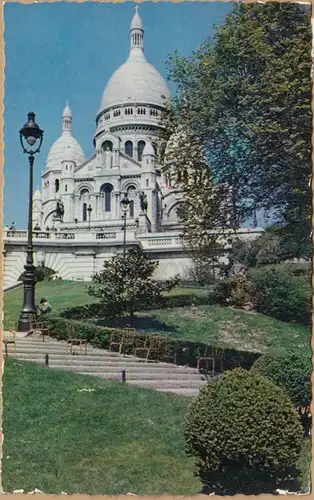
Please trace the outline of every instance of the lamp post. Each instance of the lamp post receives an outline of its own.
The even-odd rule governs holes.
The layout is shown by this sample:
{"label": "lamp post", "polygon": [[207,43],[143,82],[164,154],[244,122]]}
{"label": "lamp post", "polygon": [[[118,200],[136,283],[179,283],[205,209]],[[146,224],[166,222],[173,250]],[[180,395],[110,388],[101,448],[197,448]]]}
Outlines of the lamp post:
{"label": "lamp post", "polygon": [[93,209],[92,208],[90,204],[89,203],[88,209],[87,207],[89,222],[89,230],[90,230],[91,214]]}
{"label": "lamp post", "polygon": [[20,136],[20,142],[24,153],[28,154],[29,164],[29,202],[28,213],[28,233],[27,254],[26,263],[24,267],[25,271],[24,276],[24,293],[23,304],[18,323],[18,331],[24,332],[30,329],[32,320],[36,317],[35,296],[35,276],[34,272],[35,268],[33,262],[33,244],[32,237],[33,223],[32,219],[33,215],[33,175],[34,155],[40,152],[43,139],[43,132],[35,122],[35,114],[32,112],[28,112],[28,121],[19,132]]}
{"label": "lamp post", "polygon": [[126,250],[126,224],[127,212],[129,208],[130,201],[128,198],[127,193],[124,193],[124,196],[120,203],[123,213],[123,217],[122,217],[124,221],[123,229],[124,233],[124,241],[123,254],[125,258]]}

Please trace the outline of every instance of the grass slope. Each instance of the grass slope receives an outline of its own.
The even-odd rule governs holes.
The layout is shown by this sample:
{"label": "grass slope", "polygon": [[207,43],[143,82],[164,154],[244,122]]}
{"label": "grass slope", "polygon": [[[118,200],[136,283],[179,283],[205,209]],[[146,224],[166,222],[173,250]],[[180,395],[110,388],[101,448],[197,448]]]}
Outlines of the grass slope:
{"label": "grass slope", "polygon": [[[54,312],[58,312],[65,308],[75,306],[82,305],[93,302],[95,300],[87,294],[85,290],[86,284],[81,282],[69,281],[44,281],[36,284],[35,295],[35,303],[39,304],[40,299],[44,297],[52,304]],[[5,325],[9,322],[16,321],[22,308],[23,294],[23,288],[10,291],[4,294],[4,304],[3,308],[4,312],[4,321]]]}
{"label": "grass slope", "polygon": [[200,341],[205,343],[251,351],[264,352],[267,348],[283,349],[299,347],[310,348],[311,330],[300,325],[289,324],[260,314],[253,314],[231,308],[214,306],[204,306],[158,310],[148,313],[152,321],[162,324],[164,330],[168,330],[171,336],[187,340]]}
{"label": "grass slope", "polygon": [[[54,313],[57,313],[63,309],[95,302],[95,298],[90,296],[86,291],[87,283],[71,281],[44,281],[36,284],[36,291],[35,303],[39,304],[40,299],[44,297],[52,304]],[[16,321],[22,308],[23,292],[23,288],[10,291],[4,294],[4,318],[5,326],[9,322]],[[209,291],[205,289],[183,288],[177,288],[171,292],[171,295],[200,294],[206,295]]]}
{"label": "grass slope", "polygon": [[[183,423],[189,402],[188,398],[130,387],[117,382],[108,382],[92,377],[56,371],[28,363],[7,360],[4,365],[3,388],[3,432],[5,437],[3,447],[2,478],[4,491],[10,492],[18,488],[31,491],[37,488],[47,493],[73,492],[91,494],[125,494],[130,492],[142,495],[174,494],[178,495],[195,494],[200,490],[200,483],[193,475],[193,461],[184,454]],[[94,388],[93,392],[79,391],[85,388]]]}
{"label": "grass slope", "polygon": [[[159,331],[168,332],[171,336],[187,340],[191,340],[239,349],[263,352],[270,347],[280,349],[295,347],[310,347],[311,330],[303,326],[286,323],[263,315],[248,313],[230,308],[214,306],[187,307],[139,313],[135,326],[140,330],[147,331]],[[52,305],[54,315],[65,308],[90,303],[95,300],[86,293],[86,283],[68,281],[52,282],[44,281],[36,284],[36,299],[38,303],[41,297],[47,298]],[[11,321],[17,321],[21,307],[23,290],[19,289],[4,294],[4,327]],[[189,288],[183,289],[177,288],[170,293],[174,295],[192,293],[207,293],[206,290]],[[124,327],[125,319],[117,319],[116,323]],[[103,321],[98,323],[114,325],[113,321]]]}

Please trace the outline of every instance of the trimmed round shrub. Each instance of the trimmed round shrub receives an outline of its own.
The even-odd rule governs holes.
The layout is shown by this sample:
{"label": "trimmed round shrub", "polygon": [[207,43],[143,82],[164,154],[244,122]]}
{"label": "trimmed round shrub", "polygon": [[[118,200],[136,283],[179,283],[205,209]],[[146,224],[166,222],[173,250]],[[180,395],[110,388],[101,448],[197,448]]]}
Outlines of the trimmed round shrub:
{"label": "trimmed round shrub", "polygon": [[198,475],[206,487],[206,493],[212,491],[219,495],[273,493],[279,487],[286,488],[296,481],[298,460],[302,446],[303,434],[297,413],[286,394],[272,382],[259,375],[248,372],[242,369],[236,369],[222,375],[217,379],[205,385],[190,406],[185,424],[186,452],[196,458]]}
{"label": "trimmed round shrub", "polygon": [[251,369],[251,373],[261,375],[272,381],[286,392],[294,406],[309,407],[311,400],[311,382],[312,364],[309,352],[289,351],[285,353],[268,353],[262,356],[255,361]]}
{"label": "trimmed round shrub", "polygon": [[312,294],[310,280],[308,274],[300,274],[300,266],[283,264],[276,266],[267,266],[263,268],[251,270],[249,273],[249,279],[253,282],[255,293],[255,305],[258,312],[288,322],[295,322],[309,326],[311,322],[311,310],[312,306],[311,301]]}

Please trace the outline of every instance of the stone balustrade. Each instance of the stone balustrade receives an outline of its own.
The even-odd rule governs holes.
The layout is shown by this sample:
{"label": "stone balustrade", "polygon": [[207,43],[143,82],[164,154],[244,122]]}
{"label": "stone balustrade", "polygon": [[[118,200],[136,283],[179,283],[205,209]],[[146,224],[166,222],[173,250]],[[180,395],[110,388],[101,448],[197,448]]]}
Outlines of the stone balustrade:
{"label": "stone balustrade", "polygon": [[[91,231],[33,231],[33,241],[35,244],[42,240],[48,240],[47,243],[60,242],[64,240],[71,240],[80,243],[93,244],[91,243],[104,241],[108,242],[112,241],[123,244],[123,231],[119,232],[109,231],[106,232],[92,229]],[[163,249],[173,248],[182,249],[183,247],[182,239],[179,237],[179,233],[137,233],[135,230],[127,229],[127,242],[131,242],[138,241],[144,250]],[[26,243],[28,234],[27,230],[4,230],[4,244],[15,243]],[[263,229],[248,229],[242,228],[237,231],[237,236],[244,239],[253,239],[263,232]],[[232,246],[225,240],[225,248]]]}

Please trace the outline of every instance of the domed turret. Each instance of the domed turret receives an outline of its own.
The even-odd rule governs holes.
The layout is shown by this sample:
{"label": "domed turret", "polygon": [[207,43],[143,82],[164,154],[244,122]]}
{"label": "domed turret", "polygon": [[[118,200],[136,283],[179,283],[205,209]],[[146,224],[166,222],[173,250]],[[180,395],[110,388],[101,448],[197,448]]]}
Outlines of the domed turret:
{"label": "domed turret", "polygon": [[72,114],[68,104],[67,104],[63,112],[62,119],[62,134],[52,146],[48,154],[47,161],[47,169],[60,169],[62,160],[64,160],[65,154],[70,154],[67,149],[71,149],[71,156],[73,161],[78,165],[85,160],[84,153],[81,147],[77,141],[72,135]]}
{"label": "domed turret", "polygon": [[155,157],[155,151],[150,141],[147,141],[143,150],[142,157],[147,156],[151,156]]}
{"label": "domed turret", "polygon": [[165,106],[165,99],[170,99],[171,96],[165,81],[158,71],[147,61],[144,55],[143,41],[144,35],[144,28],[136,6],[136,12],[131,23],[130,30],[130,53],[126,62],[115,71],[105,88],[103,95],[99,112],[100,113],[114,106],[130,103],[148,103],[154,105],[161,106]]}
{"label": "domed turret", "polygon": [[33,200],[36,201],[41,201],[42,199],[41,190],[40,192],[39,187],[38,185],[33,195]]}

